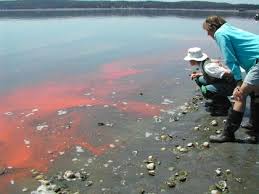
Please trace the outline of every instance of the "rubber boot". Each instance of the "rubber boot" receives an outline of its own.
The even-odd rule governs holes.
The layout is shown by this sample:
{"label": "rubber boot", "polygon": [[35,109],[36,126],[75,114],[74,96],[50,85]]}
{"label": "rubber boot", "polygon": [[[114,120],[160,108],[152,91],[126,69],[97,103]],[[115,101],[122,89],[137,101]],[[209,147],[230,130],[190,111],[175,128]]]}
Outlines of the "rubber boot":
{"label": "rubber boot", "polygon": [[249,121],[243,124],[241,124],[241,127],[249,130],[253,130],[254,125],[255,125],[254,123],[256,118],[255,103],[255,97],[253,93],[251,94],[250,95],[251,100],[250,103],[250,110]]}
{"label": "rubber boot", "polygon": [[213,104],[206,109],[210,110],[211,116],[226,116],[228,115],[228,111],[231,106],[232,108],[232,105],[229,99],[225,96],[220,96],[218,95],[214,97],[212,102],[214,102],[214,104]]}
{"label": "rubber boot", "polygon": [[254,103],[254,113],[253,122],[253,126],[249,132],[247,132],[248,136],[245,140],[246,141],[250,143],[257,143],[259,139],[259,103]]}
{"label": "rubber boot", "polygon": [[219,143],[227,142],[231,142],[235,140],[234,132],[235,134],[235,132],[239,127],[242,121],[243,115],[244,114],[243,112],[239,112],[232,109],[231,110],[230,112],[229,112],[227,121],[225,125],[222,133],[218,135],[211,135],[209,139],[211,143],[212,142]]}

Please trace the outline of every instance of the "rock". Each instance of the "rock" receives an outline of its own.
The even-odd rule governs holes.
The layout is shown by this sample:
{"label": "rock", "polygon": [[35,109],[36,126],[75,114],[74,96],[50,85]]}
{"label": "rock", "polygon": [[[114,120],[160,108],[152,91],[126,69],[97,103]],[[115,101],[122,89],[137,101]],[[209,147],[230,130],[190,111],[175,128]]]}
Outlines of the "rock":
{"label": "rock", "polygon": [[176,186],[176,182],[173,180],[169,180],[166,182],[169,188],[170,186],[172,188]]}
{"label": "rock", "polygon": [[105,124],[106,123],[100,122],[98,122],[98,126],[104,126]]}
{"label": "rock", "polygon": [[164,151],[167,149],[164,147],[163,147],[159,150]]}
{"label": "rock", "polygon": [[153,162],[154,161],[154,157],[151,155],[149,156],[148,157],[148,162]]}
{"label": "rock", "polygon": [[167,140],[168,135],[167,137],[167,135],[162,135],[161,134],[160,139],[163,141]]}
{"label": "rock", "polygon": [[85,186],[89,187],[89,186],[93,185],[93,181],[86,181],[86,182]]}
{"label": "rock", "polygon": [[154,176],[155,176],[155,171],[154,170],[150,170],[148,171],[149,175]]}
{"label": "rock", "polygon": [[227,173],[225,174],[230,174],[232,172],[230,171],[232,170],[228,169],[224,171]]}
{"label": "rock", "polygon": [[204,146],[202,147],[209,148],[210,146],[209,142],[205,142],[202,144]]}
{"label": "rock", "polygon": [[37,180],[43,180],[44,179],[44,175],[40,174],[41,175],[38,175],[34,178]]}
{"label": "rock", "polygon": [[195,128],[194,126],[194,130],[197,131],[200,129],[197,125]]}
{"label": "rock", "polygon": [[154,170],[155,168],[155,164],[154,163],[150,163],[146,165],[146,168],[149,170]]}
{"label": "rock", "polygon": [[45,185],[42,185],[38,187],[36,191],[32,191],[31,194],[44,194],[42,193],[47,194],[55,194],[57,193],[53,191],[48,189]]}
{"label": "rock", "polygon": [[220,194],[222,193],[217,190],[211,190],[211,194]]}
{"label": "rock", "polygon": [[187,147],[193,147],[194,146],[193,143],[189,143],[188,142]]}
{"label": "rock", "polygon": [[222,173],[221,168],[217,168],[215,171],[217,175],[218,176],[222,175]]}
{"label": "rock", "polygon": [[216,120],[212,120],[210,124],[213,126],[218,126],[218,122]]}
{"label": "rock", "polygon": [[179,151],[184,153],[188,152],[188,149],[186,148],[180,148]]}
{"label": "rock", "polygon": [[0,176],[5,174],[6,172],[6,168],[4,168],[0,167]]}
{"label": "rock", "polygon": [[22,192],[27,192],[28,190],[29,189],[24,187],[22,190]]}
{"label": "rock", "polygon": [[216,189],[221,189],[219,190],[224,192],[227,188],[227,184],[226,181],[220,180],[222,181],[220,181],[216,184],[214,185],[218,188]]}
{"label": "rock", "polygon": [[76,178],[75,173],[69,170],[65,172],[63,178],[64,176],[64,179],[68,180],[75,179]]}

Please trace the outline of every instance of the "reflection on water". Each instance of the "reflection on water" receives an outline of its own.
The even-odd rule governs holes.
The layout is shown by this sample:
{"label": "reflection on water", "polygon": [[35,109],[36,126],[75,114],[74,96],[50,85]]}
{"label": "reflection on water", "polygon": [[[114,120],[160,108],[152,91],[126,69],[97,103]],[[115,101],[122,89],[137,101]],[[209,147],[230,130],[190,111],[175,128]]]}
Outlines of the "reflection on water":
{"label": "reflection on water", "polygon": [[[64,152],[68,152],[76,146],[80,146],[94,155],[99,155],[110,149],[115,137],[131,136],[125,124],[140,118],[150,118],[160,114],[161,109],[172,109],[180,105],[192,95],[193,85],[189,79],[188,65],[182,60],[189,46],[200,46],[209,54],[216,57],[219,53],[212,40],[207,37],[201,26],[203,18],[191,19],[187,17],[179,18],[173,16],[165,17],[115,17],[36,18],[0,19],[0,26],[1,30],[0,35],[1,42],[0,51],[1,62],[0,83],[0,168],[7,168],[8,173],[0,177],[0,186],[4,187],[11,184],[11,179],[19,182],[20,178],[28,176],[29,169],[37,169],[43,171],[47,171],[50,165]],[[254,32],[258,30],[250,20],[233,18],[229,20]],[[170,99],[171,104],[167,105],[163,104],[164,99]],[[104,123],[106,130],[102,130],[98,123]],[[73,12],[78,16],[84,12]],[[116,124],[111,128],[106,126]]]}

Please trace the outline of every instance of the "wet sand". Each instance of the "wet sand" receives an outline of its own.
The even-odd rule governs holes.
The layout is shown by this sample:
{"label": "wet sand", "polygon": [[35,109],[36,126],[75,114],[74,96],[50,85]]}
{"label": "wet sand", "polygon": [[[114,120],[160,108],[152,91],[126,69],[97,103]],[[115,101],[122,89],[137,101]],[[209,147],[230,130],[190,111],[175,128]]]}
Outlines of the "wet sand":
{"label": "wet sand", "polygon": [[[9,186],[9,193],[20,193],[25,188],[29,191],[36,190],[40,184],[51,186],[56,185],[55,189],[50,189],[51,192],[56,189],[57,193],[173,193],[210,193],[213,188],[219,190],[219,186],[215,187],[218,182],[226,183],[226,187],[222,193],[249,194],[258,193],[259,163],[259,148],[258,144],[231,143],[215,144],[209,143],[209,145],[203,143],[208,141],[208,136],[215,133],[217,129],[222,129],[224,117],[211,117],[208,113],[204,111],[203,102],[198,95],[195,98],[177,109],[173,115],[166,113],[162,113],[157,117],[136,118],[135,122],[125,120],[125,124],[129,134],[128,136],[120,136],[120,134],[115,138],[113,143],[109,144],[106,152],[98,156],[92,152],[80,148],[72,149],[54,161],[48,172],[43,172],[40,178],[38,173],[32,172],[30,176],[34,179],[39,179],[33,181],[28,179],[20,182],[18,187]],[[99,128],[104,131],[108,129],[117,128],[116,123],[112,126],[99,124]],[[237,138],[244,138],[246,135],[244,129],[240,129],[237,133]],[[146,165],[153,162],[155,166],[154,172],[148,172]],[[66,171],[72,171],[76,176],[72,178],[64,178]],[[178,179],[178,174],[186,173],[184,179]],[[212,120],[216,120],[219,125],[215,126],[210,125]],[[169,185],[172,179],[175,186]],[[51,181],[46,183],[43,180]],[[218,168],[218,175],[216,171]]]}

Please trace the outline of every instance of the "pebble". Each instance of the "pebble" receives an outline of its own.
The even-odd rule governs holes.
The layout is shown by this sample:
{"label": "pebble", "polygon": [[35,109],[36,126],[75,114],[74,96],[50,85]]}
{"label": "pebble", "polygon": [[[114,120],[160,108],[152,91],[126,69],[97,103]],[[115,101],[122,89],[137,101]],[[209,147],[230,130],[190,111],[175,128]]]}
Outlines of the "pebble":
{"label": "pebble", "polygon": [[38,174],[35,178],[36,180],[40,180],[44,178],[44,177],[41,173],[39,176]]}
{"label": "pebble", "polygon": [[210,146],[209,142],[204,142],[202,145],[207,148],[211,147]]}
{"label": "pebble", "polygon": [[179,151],[184,153],[188,152],[188,149],[186,148],[180,148]]}
{"label": "pebble", "polygon": [[167,148],[163,147],[162,146],[161,151],[165,151],[166,149]]}
{"label": "pebble", "polygon": [[109,147],[111,148],[115,148],[115,145],[114,144],[110,144]]}
{"label": "pebble", "polygon": [[155,159],[154,158],[151,154],[149,157],[148,155],[148,161],[151,162]]}
{"label": "pebble", "polygon": [[69,170],[65,172],[63,177],[65,178],[63,179],[70,180],[76,178],[75,173]]}
{"label": "pebble", "polygon": [[133,151],[132,150],[132,155],[135,156],[137,156],[138,152],[137,150]]}
{"label": "pebble", "polygon": [[0,175],[4,175],[6,173],[6,169],[5,168],[1,168],[0,166]]}
{"label": "pebble", "polygon": [[232,173],[231,172],[231,171],[232,170],[228,169],[224,171],[228,174]]}
{"label": "pebble", "polygon": [[148,171],[149,175],[154,176],[155,176],[155,171],[154,170],[150,170]]}
{"label": "pebble", "polygon": [[200,129],[197,125],[195,128],[194,126],[194,130],[197,131]]}
{"label": "pebble", "polygon": [[22,192],[27,192],[28,190],[28,188],[24,188],[23,187]]}
{"label": "pebble", "polygon": [[219,176],[222,174],[221,168],[217,168],[215,171],[218,177]]}
{"label": "pebble", "polygon": [[171,187],[172,188],[176,186],[176,185],[175,181],[172,181],[171,180],[167,181],[168,188],[169,187]]}
{"label": "pebble", "polygon": [[88,187],[92,185],[93,185],[93,181],[86,181],[86,182],[85,186]]}
{"label": "pebble", "polygon": [[167,139],[167,135],[161,135],[160,137],[162,141],[165,141]]}
{"label": "pebble", "polygon": [[188,142],[187,147],[193,147],[193,143],[189,143]]}
{"label": "pebble", "polygon": [[155,168],[155,164],[154,163],[150,163],[146,165],[146,168],[149,170],[154,170]]}
{"label": "pebble", "polygon": [[221,193],[217,190],[211,190],[211,194],[219,194]]}
{"label": "pebble", "polygon": [[218,122],[216,120],[212,120],[210,124],[213,126],[217,126],[218,124]]}

